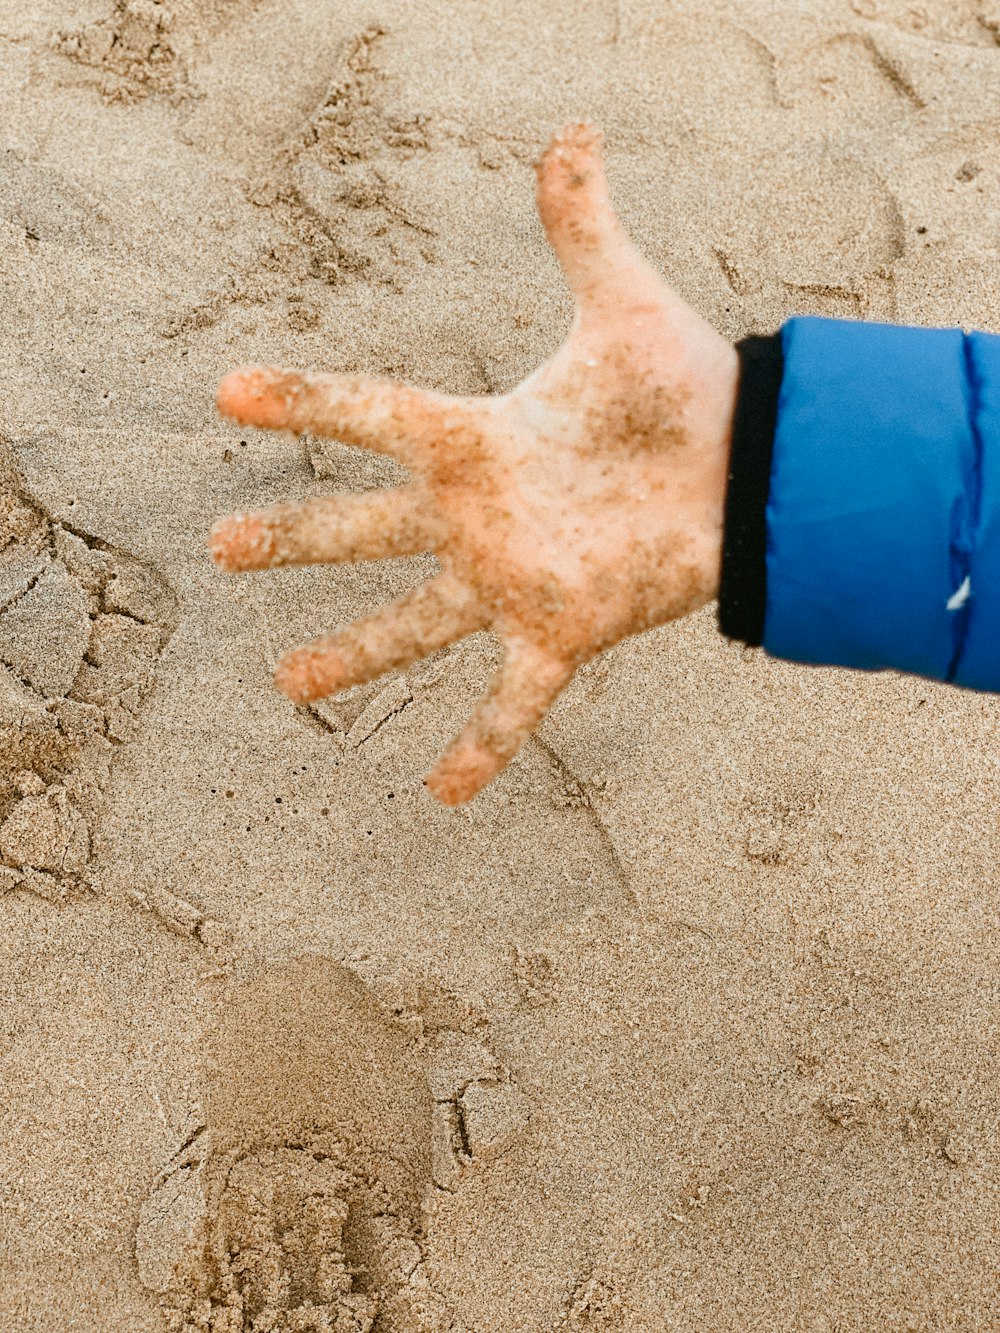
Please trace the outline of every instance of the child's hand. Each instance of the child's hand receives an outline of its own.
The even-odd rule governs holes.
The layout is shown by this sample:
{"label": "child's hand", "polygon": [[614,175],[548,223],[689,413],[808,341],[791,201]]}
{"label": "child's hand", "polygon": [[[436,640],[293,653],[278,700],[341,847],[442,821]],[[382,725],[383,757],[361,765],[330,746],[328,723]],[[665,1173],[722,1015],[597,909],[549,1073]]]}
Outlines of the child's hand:
{"label": "child's hand", "polygon": [[413,481],[399,489],[349,497],[327,497],[224,518],[212,529],[211,549],[220,566],[235,571],[305,563],[368,560],[435,550],[442,566],[438,576],[372,616],[284,656],[275,683],[300,705],[399,668],[475,630],[493,626],[504,643],[504,661],[485,700],[426,780],[434,796],[450,806],[470,799],[504,767],[545,714],[578,666],[624,637],[681,616],[711,601],[718,591],[727,467],[738,372],[735,350],[663,283],[627,239],[610,208],[597,131],[575,124],[556,137],[538,166],[537,202],[543,225],[576,298],[576,318],[569,336],[553,357],[512,392],[497,398],[451,398],[396,383],[251,368],[226,377],[217,394],[220,411],[241,423],[322,435],[391,454],[412,471]]}

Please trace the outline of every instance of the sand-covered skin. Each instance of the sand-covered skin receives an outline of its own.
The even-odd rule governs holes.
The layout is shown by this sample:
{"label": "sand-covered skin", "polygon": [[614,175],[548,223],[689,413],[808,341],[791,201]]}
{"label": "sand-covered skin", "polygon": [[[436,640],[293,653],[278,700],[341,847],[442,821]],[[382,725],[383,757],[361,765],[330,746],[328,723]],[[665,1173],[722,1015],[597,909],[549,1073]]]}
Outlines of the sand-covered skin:
{"label": "sand-covered skin", "polygon": [[368,613],[435,573],[433,558],[227,578],[211,566],[204,540],[218,515],[337,490],[360,493],[405,477],[390,460],[334,444],[240,431],[213,415],[217,381],[239,364],[269,363],[406,379],[449,394],[502,392],[536,367],[563,338],[572,306],[534,212],[532,162],[556,127],[581,115],[603,125],[612,198],[642,251],[717,329],[734,338],[803,312],[1000,329],[1000,9],[990,0],[684,3],[370,5],[321,1],[8,0],[0,12],[2,372],[0,403],[0,998],[0,1326],[5,1330],[402,1333],[994,1329],[1000,1319],[998,701],[911,679],[802,669],[726,644],[706,612],[626,642],[581,671],[520,757],[472,805],[451,812],[433,804],[419,780],[468,714],[496,660],[482,633],[416,667],[298,713],[270,685],[281,652]]}

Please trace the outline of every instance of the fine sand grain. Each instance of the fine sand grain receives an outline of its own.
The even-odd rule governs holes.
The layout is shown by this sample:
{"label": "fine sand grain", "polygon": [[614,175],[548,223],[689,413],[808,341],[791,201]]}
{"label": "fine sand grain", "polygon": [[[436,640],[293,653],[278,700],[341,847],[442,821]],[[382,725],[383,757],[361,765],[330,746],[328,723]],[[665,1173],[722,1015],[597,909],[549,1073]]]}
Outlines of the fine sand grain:
{"label": "fine sand grain", "polygon": [[656,265],[727,337],[769,331],[797,312],[1000,329],[1000,7],[995,0],[454,0],[424,5],[336,0],[5,0],[0,6],[0,347],[0,1328],[5,1333],[663,1333],[1000,1330],[1000,846],[1000,703],[918,680],[800,668],[739,649],[716,634],[712,611],[628,641],[582,671],[513,765],[470,806],[449,812],[430,801],[420,778],[463,722],[495,663],[495,643],[481,633],[409,671],[297,712],[270,685],[281,651],[366,613],[434,572],[433,558],[229,578],[212,568],[204,539],[219,514],[332,490],[363,492],[404,475],[386,459],[331,443],[236,430],[214,416],[214,385],[232,367],[255,361],[391,376],[459,394],[504,391],[558,345],[572,308],[534,212],[532,161],[561,122],[584,116],[604,126],[612,194],[631,233]]}

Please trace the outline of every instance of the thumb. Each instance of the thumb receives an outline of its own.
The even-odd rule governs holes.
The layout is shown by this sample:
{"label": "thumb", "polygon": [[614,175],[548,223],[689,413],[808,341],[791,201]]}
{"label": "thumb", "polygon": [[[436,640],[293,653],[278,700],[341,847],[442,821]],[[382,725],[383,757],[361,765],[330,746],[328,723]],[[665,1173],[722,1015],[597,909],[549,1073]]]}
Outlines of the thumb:
{"label": "thumb", "polygon": [[537,178],[536,201],[543,227],[572,291],[580,299],[621,292],[622,285],[635,286],[635,280],[659,283],[659,279],[626,236],[612,208],[601,155],[602,135],[596,128],[586,123],[573,123],[555,135],[536,167]]}

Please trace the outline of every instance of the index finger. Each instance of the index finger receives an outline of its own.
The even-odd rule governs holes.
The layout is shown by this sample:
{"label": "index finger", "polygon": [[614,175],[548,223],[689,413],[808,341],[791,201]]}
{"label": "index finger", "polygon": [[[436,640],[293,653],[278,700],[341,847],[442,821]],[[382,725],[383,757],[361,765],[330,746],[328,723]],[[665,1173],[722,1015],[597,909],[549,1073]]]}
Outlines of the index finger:
{"label": "index finger", "polygon": [[216,403],[221,414],[241,424],[319,435],[388,454],[407,466],[425,466],[435,452],[435,443],[447,435],[460,401],[396,382],[345,375],[297,372],[273,367],[248,367],[230,374],[220,383]]}

